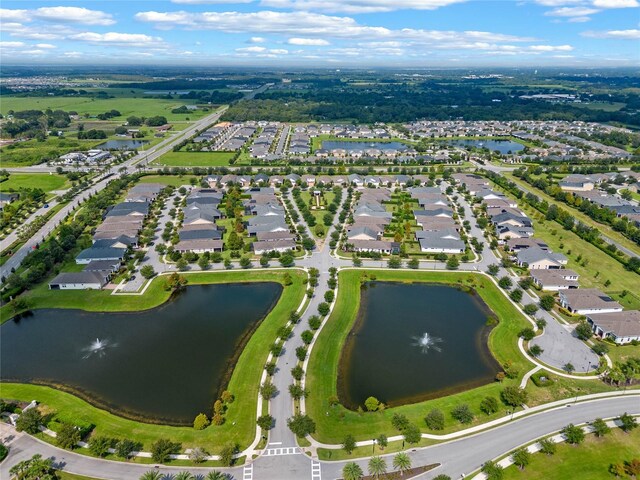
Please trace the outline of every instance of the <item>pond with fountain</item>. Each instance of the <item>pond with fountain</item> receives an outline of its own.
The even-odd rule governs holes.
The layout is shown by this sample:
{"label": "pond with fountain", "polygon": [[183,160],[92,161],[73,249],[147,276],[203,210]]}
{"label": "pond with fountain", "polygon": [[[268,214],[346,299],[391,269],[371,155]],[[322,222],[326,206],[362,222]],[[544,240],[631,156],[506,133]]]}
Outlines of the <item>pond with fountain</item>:
{"label": "pond with fountain", "polygon": [[0,326],[0,378],[4,381],[43,383],[75,393],[93,404],[129,418],[172,424],[190,424],[198,413],[211,411],[213,402],[225,386],[244,345],[260,322],[278,301],[283,288],[278,282],[240,284],[194,285],[160,307],[141,312],[119,313],[95,313],[78,310],[50,309],[35,310],[30,314],[11,320]]}
{"label": "pond with fountain", "polygon": [[351,410],[363,405],[370,395],[390,406],[406,404],[446,395],[485,384],[493,380],[499,368],[488,347],[489,328],[486,320],[494,314],[475,292],[439,284],[417,283],[370,282],[363,285],[358,316],[345,344],[339,364],[338,391],[341,403]]}

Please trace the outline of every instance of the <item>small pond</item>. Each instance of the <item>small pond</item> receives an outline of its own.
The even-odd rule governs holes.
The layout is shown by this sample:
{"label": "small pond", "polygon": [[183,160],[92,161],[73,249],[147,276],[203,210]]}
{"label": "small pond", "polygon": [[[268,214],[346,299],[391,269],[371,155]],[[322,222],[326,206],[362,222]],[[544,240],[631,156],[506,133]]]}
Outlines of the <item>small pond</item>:
{"label": "small pond", "polygon": [[114,140],[109,140],[103,143],[99,144],[96,148],[107,150],[132,150],[140,148],[149,143],[148,141],[144,140],[122,139],[118,139]]}
{"label": "small pond", "polygon": [[441,396],[491,382],[500,368],[490,353],[487,342],[490,328],[485,325],[491,312],[479,296],[448,286],[421,283],[411,284],[377,282],[368,284],[362,289],[360,313],[342,351],[339,370],[338,389],[341,402],[351,410],[363,405],[370,395],[391,406],[411,403]]}
{"label": "small pond", "polygon": [[190,424],[199,412],[210,414],[213,403],[227,383],[232,369],[250,335],[279,299],[283,286],[273,282],[263,283],[204,285],[191,286],[172,300],[157,308],[141,312],[121,313],[97,313],[78,310],[50,309],[37,310],[19,319],[10,320],[0,327],[0,344],[1,380],[8,381],[45,383],[68,390],[81,396],[93,404],[130,418],[178,424]]}
{"label": "small pond", "polygon": [[465,148],[467,147],[478,148],[485,148],[491,151],[498,151],[502,154],[521,152],[524,148],[524,145],[510,140],[491,140],[469,139],[463,140],[450,140],[445,143]]}
{"label": "small pond", "polygon": [[370,149],[403,151],[408,149],[408,145],[398,142],[378,142],[374,141],[370,142],[360,141],[322,141],[322,148],[328,150],[341,149],[349,151]]}

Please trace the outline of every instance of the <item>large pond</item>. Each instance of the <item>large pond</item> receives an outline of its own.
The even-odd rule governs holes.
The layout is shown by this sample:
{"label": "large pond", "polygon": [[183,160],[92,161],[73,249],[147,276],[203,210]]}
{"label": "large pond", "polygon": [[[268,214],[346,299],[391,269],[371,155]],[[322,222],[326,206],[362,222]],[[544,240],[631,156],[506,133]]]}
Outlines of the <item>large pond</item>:
{"label": "large pond", "polygon": [[485,323],[492,313],[478,296],[453,287],[431,284],[407,284],[380,282],[366,284],[361,293],[361,305],[357,320],[347,339],[340,361],[338,389],[341,402],[351,410],[363,405],[370,395],[391,406],[421,401],[492,382],[500,367],[490,353],[487,342],[490,329]]}
{"label": "large pond", "polygon": [[76,310],[50,309],[36,310],[31,315],[9,321],[0,327],[0,345],[1,377],[3,381],[34,382],[48,384],[72,391],[96,405],[130,418],[178,424],[190,424],[199,412],[210,414],[213,403],[227,383],[232,369],[247,339],[279,299],[282,289],[280,283],[261,283],[190,286],[174,299],[155,309],[134,313],[95,313]]}
{"label": "large pond", "polygon": [[510,140],[491,140],[469,139],[462,140],[452,140],[445,142],[449,144],[465,148],[469,147],[474,148],[485,148],[491,151],[498,151],[502,154],[513,153],[522,151],[524,149],[524,145]]}
{"label": "large pond", "polygon": [[139,149],[150,142],[144,140],[122,139],[117,139],[113,140],[109,140],[100,144],[96,148],[108,150],[130,150]]}
{"label": "large pond", "polygon": [[408,145],[398,142],[382,142],[346,141],[322,141],[322,148],[328,150],[341,149],[349,151],[370,149],[403,151],[408,149]]}

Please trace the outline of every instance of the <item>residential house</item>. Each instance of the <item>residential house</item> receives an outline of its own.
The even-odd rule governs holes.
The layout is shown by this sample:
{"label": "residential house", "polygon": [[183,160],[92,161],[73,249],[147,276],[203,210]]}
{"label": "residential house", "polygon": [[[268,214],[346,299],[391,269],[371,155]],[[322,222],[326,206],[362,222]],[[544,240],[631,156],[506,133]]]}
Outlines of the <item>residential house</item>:
{"label": "residential house", "polygon": [[620,345],[629,343],[633,341],[640,341],[640,311],[634,310],[629,311],[623,311],[612,313],[595,313],[587,315],[587,320],[596,335],[602,338],[608,338]]}
{"label": "residential house", "polygon": [[562,307],[575,314],[584,315],[598,313],[609,313],[622,311],[622,306],[604,293],[597,289],[590,288],[590,289],[575,289],[561,291],[559,295],[559,302]]}

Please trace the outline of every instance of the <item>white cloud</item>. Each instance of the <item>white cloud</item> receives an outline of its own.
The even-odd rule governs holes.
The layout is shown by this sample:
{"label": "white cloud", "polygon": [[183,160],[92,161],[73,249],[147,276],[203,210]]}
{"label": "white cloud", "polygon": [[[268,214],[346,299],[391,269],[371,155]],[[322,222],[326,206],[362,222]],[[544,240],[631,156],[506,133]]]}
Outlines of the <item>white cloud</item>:
{"label": "white cloud", "polygon": [[572,17],[567,20],[567,22],[574,23],[582,23],[587,22],[591,20],[591,17],[585,16],[580,16],[576,17]]}
{"label": "white cloud", "polygon": [[606,9],[622,8],[639,7],[640,3],[636,0],[593,0],[593,5],[596,7]]}
{"label": "white cloud", "polygon": [[267,51],[266,47],[257,46],[253,46],[251,47],[244,47],[235,49],[236,52],[245,53],[259,53]]}
{"label": "white cloud", "polygon": [[111,14],[100,11],[79,7],[60,6],[55,7],[41,7],[31,12],[34,18],[50,21],[65,23],[76,23],[90,25],[100,25],[104,26],[116,23]]}
{"label": "white cloud", "polygon": [[82,41],[95,44],[102,44],[124,46],[162,46],[162,39],[159,37],[154,37],[143,34],[138,34],[109,32],[104,34],[93,32],[83,32],[77,34],[69,35],[71,39]]}
{"label": "white cloud", "polygon": [[250,43],[262,43],[266,42],[266,39],[264,37],[260,37],[254,36],[255,37],[251,37],[249,40]]}
{"label": "white cloud", "polygon": [[285,55],[289,53],[289,51],[285,49],[271,49],[270,48],[269,53],[276,55]]}
{"label": "white cloud", "polygon": [[572,17],[582,17],[594,14],[599,12],[600,10],[588,7],[577,6],[575,7],[564,7],[556,8],[552,10],[544,13],[547,16]]}
{"label": "white cloud", "polygon": [[527,47],[532,51],[544,52],[563,51],[572,51],[573,47],[569,45],[562,45],[558,46],[548,45],[535,45]]}
{"label": "white cloud", "polygon": [[20,23],[11,22],[7,23],[0,23],[1,31],[9,34],[14,37],[37,40],[51,40],[63,38],[63,33],[58,29],[47,29],[47,32],[40,32],[30,27],[28,27]]}
{"label": "white cloud", "polygon": [[27,10],[19,9],[8,9],[0,8],[0,17],[3,22],[20,22],[29,21],[30,17]]}
{"label": "white cloud", "polygon": [[25,46],[25,42],[13,41],[0,41],[0,48],[20,48]]}
{"label": "white cloud", "polygon": [[55,49],[56,47],[55,45],[44,43],[38,43],[40,44],[36,44],[35,46],[40,49]]}
{"label": "white cloud", "polygon": [[619,39],[640,40],[640,29],[630,29],[626,30],[621,30],[599,31],[591,31],[583,32],[582,35],[586,37],[596,38],[611,39]]}
{"label": "white cloud", "polygon": [[247,3],[251,3],[255,0],[171,0],[172,3],[179,4],[195,5],[202,4],[232,4]]}
{"label": "white cloud", "polygon": [[287,43],[291,45],[312,46],[325,46],[331,44],[326,40],[322,39],[302,38],[295,37],[287,39]]}
{"label": "white cloud", "polygon": [[432,10],[458,3],[462,3],[469,0],[356,0],[261,0],[261,5],[268,7],[306,11],[315,11],[336,12],[356,14],[367,13],[387,12],[397,10],[409,9],[418,10]]}

